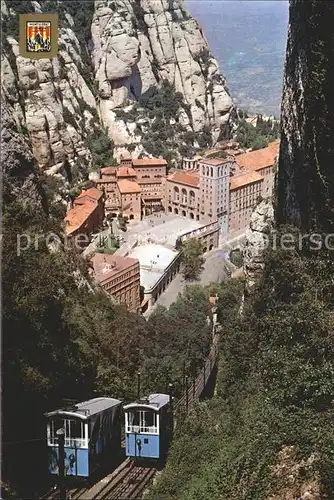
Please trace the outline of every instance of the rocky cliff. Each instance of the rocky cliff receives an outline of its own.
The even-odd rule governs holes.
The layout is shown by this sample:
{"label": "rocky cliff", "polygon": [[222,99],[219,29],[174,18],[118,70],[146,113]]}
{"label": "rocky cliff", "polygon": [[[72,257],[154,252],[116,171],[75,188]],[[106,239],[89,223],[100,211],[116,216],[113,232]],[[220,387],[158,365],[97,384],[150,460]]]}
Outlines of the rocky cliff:
{"label": "rocky cliff", "polygon": [[282,129],[279,166],[277,181],[277,204],[276,215],[278,222],[292,224],[304,230],[315,228],[325,232],[333,233],[334,225],[334,148],[333,144],[334,118],[334,40],[332,28],[334,21],[334,3],[329,1],[309,0],[290,0],[290,16],[285,71],[281,123]]}
{"label": "rocky cliff", "polygon": [[[145,111],[159,89],[168,83],[173,102],[179,103],[168,122],[179,139],[178,144],[186,143],[197,146],[197,138],[209,130],[214,139],[228,135],[235,111],[224,80],[199,25],[186,11],[182,0],[89,0],[85,2],[85,10],[79,1],[7,1],[2,1],[2,20],[4,40],[2,55],[2,84],[4,97],[19,130],[29,141],[38,166],[49,171],[61,171],[81,158],[86,162],[91,162],[91,149],[89,145],[89,135],[105,129],[114,142],[116,155],[130,151],[137,155],[143,150],[143,140],[147,143],[146,152],[159,153],[156,149],[150,152],[148,136],[155,117]],[[18,13],[33,12],[59,12],[59,52],[57,58],[35,61],[20,57],[18,41]]]}
{"label": "rocky cliff", "polygon": [[274,226],[274,211],[272,203],[270,200],[262,200],[256,207],[252,214],[251,219],[250,226],[246,233],[245,245],[243,251],[243,268],[246,280],[246,288],[245,292],[249,293],[252,289],[261,275],[264,268],[264,250],[268,247],[270,234]]}

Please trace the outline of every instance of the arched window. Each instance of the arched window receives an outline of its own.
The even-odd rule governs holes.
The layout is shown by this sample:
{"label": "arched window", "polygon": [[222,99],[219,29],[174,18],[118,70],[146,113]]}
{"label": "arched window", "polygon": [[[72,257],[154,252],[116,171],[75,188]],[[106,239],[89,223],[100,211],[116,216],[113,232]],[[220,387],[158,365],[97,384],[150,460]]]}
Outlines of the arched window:
{"label": "arched window", "polygon": [[190,213],[190,218],[193,219],[194,219],[194,214],[192,213]]}
{"label": "arched window", "polygon": [[178,214],[178,209],[176,208],[174,208],[174,213],[177,214]]}
{"label": "arched window", "polygon": [[192,207],[193,206],[195,205],[195,194],[193,190],[190,190],[189,195],[189,203]]}
{"label": "arched window", "polygon": [[179,201],[179,188],[176,186],[174,186],[173,193],[173,197],[174,201]]}
{"label": "arched window", "polygon": [[168,206],[168,210],[171,214],[172,210],[172,207],[170,206]]}
{"label": "arched window", "polygon": [[210,167],[210,176],[213,177],[213,169],[214,168]]}
{"label": "arched window", "polygon": [[184,210],[182,210],[182,216],[185,217],[186,217],[186,211]]}
{"label": "arched window", "polygon": [[182,203],[187,204],[187,191],[184,187],[182,190]]}
{"label": "arched window", "polygon": [[206,171],[206,175],[209,176],[209,167],[207,167]]}

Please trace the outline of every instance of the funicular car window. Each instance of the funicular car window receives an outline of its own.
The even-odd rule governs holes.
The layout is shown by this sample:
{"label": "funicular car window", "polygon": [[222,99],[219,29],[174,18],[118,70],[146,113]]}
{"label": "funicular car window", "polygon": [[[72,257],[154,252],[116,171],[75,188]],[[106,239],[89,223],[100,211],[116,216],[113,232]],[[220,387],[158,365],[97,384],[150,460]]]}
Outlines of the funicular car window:
{"label": "funicular car window", "polygon": [[65,446],[70,447],[81,447],[85,446],[85,425],[83,421],[66,419],[64,420],[65,436]]}
{"label": "funicular car window", "polygon": [[144,411],[140,410],[139,411],[129,412],[129,418],[128,431],[133,432],[152,432],[157,433],[157,422],[156,413],[152,411],[148,410]]}
{"label": "funicular car window", "polygon": [[59,419],[53,419],[48,422],[48,444],[49,446],[53,446],[58,445],[58,437],[56,433],[58,429],[62,428],[63,424],[62,420],[58,418]]}

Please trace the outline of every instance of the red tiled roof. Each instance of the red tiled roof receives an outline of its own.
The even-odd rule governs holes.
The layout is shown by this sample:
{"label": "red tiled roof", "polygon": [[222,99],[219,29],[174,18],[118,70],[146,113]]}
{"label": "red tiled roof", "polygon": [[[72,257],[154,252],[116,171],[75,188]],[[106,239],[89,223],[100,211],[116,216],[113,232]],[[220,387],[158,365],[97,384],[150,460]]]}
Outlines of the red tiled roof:
{"label": "red tiled roof", "polygon": [[245,186],[249,184],[263,180],[263,177],[255,171],[251,171],[231,178],[230,185],[230,190],[234,190]]}
{"label": "red tiled roof", "polygon": [[85,190],[84,189],[76,199],[79,199],[83,197],[88,196],[98,201],[103,195],[103,193],[98,189],[94,187]]}
{"label": "red tiled roof", "polygon": [[244,167],[251,170],[260,170],[267,167],[274,166],[276,158],[279,152],[279,147],[280,141],[276,140],[270,144],[265,148],[254,151],[236,156],[236,161],[240,167]]}
{"label": "red tiled roof", "polygon": [[116,184],[117,181],[116,178],[106,178],[104,179],[98,179],[96,182],[97,185],[107,183],[112,184]]}
{"label": "red tiled roof", "polygon": [[191,186],[198,187],[199,185],[199,178],[196,172],[189,173],[187,172],[174,172],[174,173],[168,176],[166,180],[170,181]]}
{"label": "red tiled roof", "polygon": [[93,212],[96,208],[96,205],[92,204],[87,199],[82,205],[76,206],[70,209],[67,214],[65,218],[65,231],[67,235],[71,234],[82,226]]}
{"label": "red tiled roof", "polygon": [[124,179],[121,180],[117,182],[117,183],[120,193],[123,194],[134,193],[132,194],[138,193],[142,192],[141,191],[140,187],[137,182]]}
{"label": "red tiled roof", "polygon": [[105,168],[101,168],[100,171],[101,175],[116,175],[116,167],[103,167]]}
{"label": "red tiled roof", "polygon": [[117,174],[116,172],[117,177],[136,177],[137,174],[133,168],[124,166],[120,166],[117,170]]}
{"label": "red tiled roof", "polygon": [[139,269],[139,263],[138,259],[137,259],[115,255],[110,255],[106,254],[96,253],[91,259],[91,263],[93,264],[94,272],[94,276],[97,282],[102,282],[107,279],[117,275],[122,272],[137,264]]}
{"label": "red tiled roof", "polygon": [[163,166],[167,165],[167,161],[165,159],[159,158],[143,158],[141,159],[133,159],[132,162],[133,166],[136,167],[155,166]]}
{"label": "red tiled roof", "polygon": [[201,164],[213,166],[218,166],[222,165],[227,162],[229,162],[233,160],[233,157],[230,156],[226,158],[202,158],[200,161]]}

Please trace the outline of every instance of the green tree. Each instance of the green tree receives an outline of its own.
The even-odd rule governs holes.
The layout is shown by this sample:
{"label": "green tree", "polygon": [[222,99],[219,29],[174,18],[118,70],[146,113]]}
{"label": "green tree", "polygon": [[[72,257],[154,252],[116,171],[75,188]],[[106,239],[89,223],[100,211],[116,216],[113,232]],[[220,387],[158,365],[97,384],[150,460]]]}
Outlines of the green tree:
{"label": "green tree", "polygon": [[202,131],[196,134],[196,139],[200,148],[202,149],[213,146],[212,145],[212,134],[209,126],[205,125],[202,130]]}
{"label": "green tree", "polygon": [[182,254],[181,258],[182,260],[182,273],[185,279],[198,279],[204,263],[203,254],[203,245],[197,238],[191,238],[182,244]]}
{"label": "green tree", "polygon": [[94,131],[87,139],[87,146],[90,150],[92,155],[92,165],[94,169],[106,166],[113,164],[113,141],[109,136],[106,130],[102,131]]}

